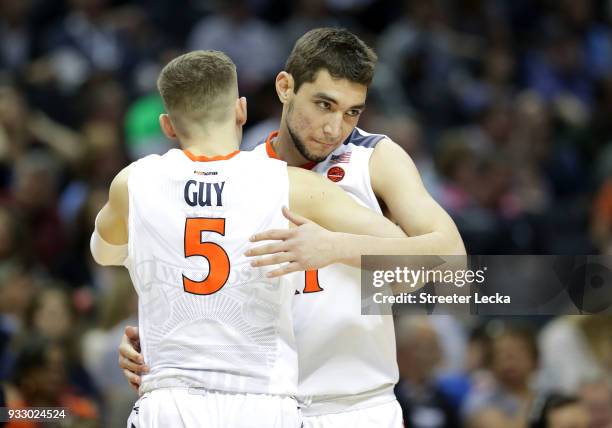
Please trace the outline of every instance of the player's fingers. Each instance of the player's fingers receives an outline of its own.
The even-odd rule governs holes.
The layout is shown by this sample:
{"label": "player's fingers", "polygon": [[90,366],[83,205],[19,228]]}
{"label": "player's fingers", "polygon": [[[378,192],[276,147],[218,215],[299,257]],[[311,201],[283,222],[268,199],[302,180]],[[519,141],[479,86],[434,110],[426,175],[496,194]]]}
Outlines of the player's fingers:
{"label": "player's fingers", "polygon": [[276,243],[263,245],[258,247],[252,248],[245,252],[245,256],[249,257],[260,256],[269,254],[273,254],[285,252],[288,249],[285,241]]}
{"label": "player's fingers", "polygon": [[287,239],[293,235],[293,231],[286,229],[272,229],[253,235],[250,239],[251,242],[257,242],[265,240],[283,240]]}
{"label": "player's fingers", "polygon": [[148,371],[148,367],[146,365],[137,363],[129,359],[122,356],[119,356],[119,365],[122,369],[126,369],[130,371],[138,374],[139,373],[145,373]]}
{"label": "player's fingers", "polygon": [[137,390],[140,385],[141,381],[140,376],[137,375],[129,371],[124,369],[123,371],[124,375],[127,379],[131,386],[132,385]]}
{"label": "player's fingers", "polygon": [[251,261],[251,266],[258,267],[274,265],[291,262],[295,256],[289,252],[283,252],[285,253],[280,253],[270,256],[266,257],[262,257]]}
{"label": "player's fingers", "polygon": [[303,269],[299,263],[295,262],[292,262],[278,269],[270,271],[265,275],[269,278],[273,278],[285,275],[289,273],[295,272],[297,271],[304,270]]}
{"label": "player's fingers", "polygon": [[282,212],[284,216],[284,217],[297,226],[299,226],[303,224],[311,222],[310,220],[291,211],[288,207],[284,206],[282,208]]}
{"label": "player's fingers", "polygon": [[129,338],[132,340],[139,340],[139,336],[138,327],[134,326],[127,325],[124,330],[124,334]]}
{"label": "player's fingers", "polygon": [[144,364],[144,360],[142,355],[133,347],[131,343],[122,341],[119,347],[119,352],[120,356],[125,358],[137,364]]}
{"label": "player's fingers", "polygon": [[143,370],[143,366],[139,364],[133,362],[123,357],[120,357],[119,366],[124,369],[132,372],[136,374],[140,374]]}
{"label": "player's fingers", "polygon": [[[126,326],[124,330],[124,335],[123,339],[127,338],[132,347],[137,351],[140,351],[140,347],[139,334],[138,327],[130,326]],[[127,340],[122,340],[123,343],[123,341],[127,342]]]}

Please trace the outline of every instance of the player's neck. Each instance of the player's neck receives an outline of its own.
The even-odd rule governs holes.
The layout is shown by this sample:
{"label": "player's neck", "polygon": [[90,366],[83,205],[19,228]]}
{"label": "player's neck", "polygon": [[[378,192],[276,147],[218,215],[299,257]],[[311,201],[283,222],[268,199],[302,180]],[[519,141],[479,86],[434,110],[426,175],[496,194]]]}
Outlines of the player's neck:
{"label": "player's neck", "polygon": [[278,135],[272,143],[273,148],[277,155],[290,166],[301,166],[309,162],[309,160],[302,156],[295,146],[286,125],[281,124]]}
{"label": "player's neck", "polygon": [[235,124],[229,124],[209,128],[204,132],[191,134],[190,136],[181,138],[181,148],[188,151],[196,156],[203,156],[210,157],[227,155],[239,149],[240,139]]}

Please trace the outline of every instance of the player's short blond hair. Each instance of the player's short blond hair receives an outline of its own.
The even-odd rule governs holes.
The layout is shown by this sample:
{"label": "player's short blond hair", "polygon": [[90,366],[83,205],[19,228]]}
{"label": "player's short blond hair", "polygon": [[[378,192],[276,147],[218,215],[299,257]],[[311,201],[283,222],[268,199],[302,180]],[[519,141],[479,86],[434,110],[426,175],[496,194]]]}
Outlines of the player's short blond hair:
{"label": "player's short blond hair", "polygon": [[162,70],[157,81],[157,86],[166,109],[175,124],[180,126],[195,123],[205,126],[211,122],[223,122],[229,118],[238,94],[236,69],[235,65],[229,57],[220,51],[208,50],[190,52],[177,57],[168,63]]}

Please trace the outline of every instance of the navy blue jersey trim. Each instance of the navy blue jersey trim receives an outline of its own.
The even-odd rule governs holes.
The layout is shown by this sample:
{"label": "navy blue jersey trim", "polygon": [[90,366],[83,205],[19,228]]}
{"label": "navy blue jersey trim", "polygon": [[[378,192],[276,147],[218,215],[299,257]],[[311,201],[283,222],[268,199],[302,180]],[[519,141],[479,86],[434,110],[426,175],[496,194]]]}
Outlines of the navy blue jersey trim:
{"label": "navy blue jersey trim", "polygon": [[359,132],[358,128],[354,128],[347,138],[343,144],[345,145],[352,144],[363,147],[369,148],[373,148],[382,140],[387,136],[380,134],[376,134],[364,135]]}

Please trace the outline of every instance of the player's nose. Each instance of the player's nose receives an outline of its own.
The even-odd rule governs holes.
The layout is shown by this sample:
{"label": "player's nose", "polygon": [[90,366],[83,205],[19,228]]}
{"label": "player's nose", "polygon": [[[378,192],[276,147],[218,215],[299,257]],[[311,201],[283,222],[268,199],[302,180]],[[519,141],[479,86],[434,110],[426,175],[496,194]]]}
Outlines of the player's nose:
{"label": "player's nose", "polygon": [[325,136],[328,140],[335,142],[339,138],[341,133],[342,119],[342,115],[332,115],[329,119],[324,126],[323,129]]}

